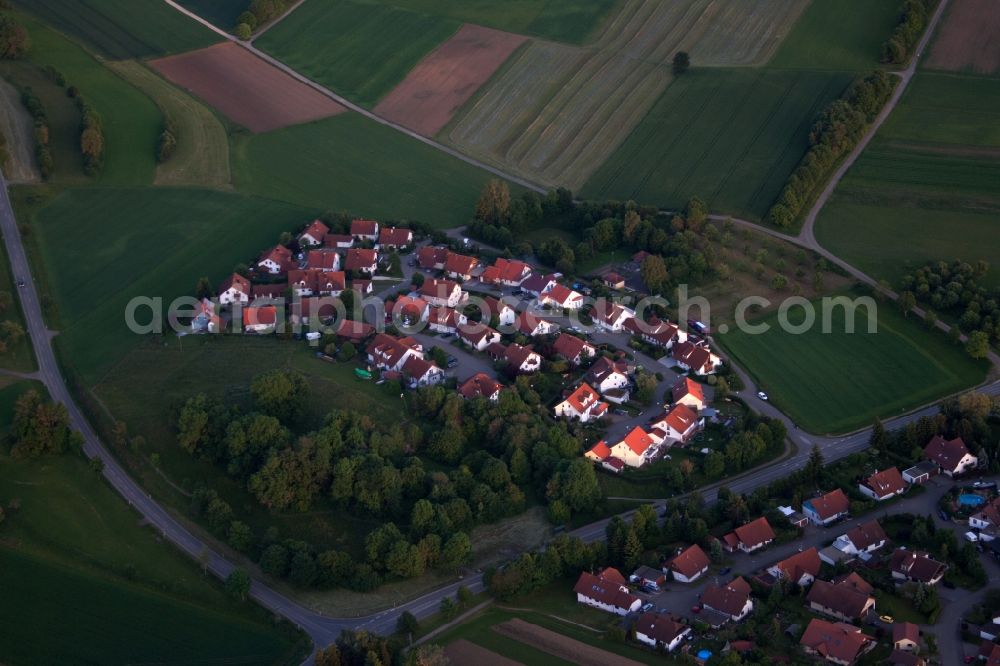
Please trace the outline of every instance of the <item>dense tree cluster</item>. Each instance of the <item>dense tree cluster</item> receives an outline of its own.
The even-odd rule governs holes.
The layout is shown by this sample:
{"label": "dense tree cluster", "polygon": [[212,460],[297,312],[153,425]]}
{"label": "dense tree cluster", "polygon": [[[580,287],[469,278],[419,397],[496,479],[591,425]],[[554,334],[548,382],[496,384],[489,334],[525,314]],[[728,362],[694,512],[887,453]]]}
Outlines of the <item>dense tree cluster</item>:
{"label": "dense tree cluster", "polygon": [[841,98],[833,102],[822,111],[811,129],[809,137],[811,146],[789,179],[776,202],[767,214],[767,221],[780,227],[789,227],[812,199],[813,192],[822,183],[832,167],[860,141],[866,127],[872,122],[889,98],[895,85],[893,77],[881,70],[877,70],[852,84]]}
{"label": "dense tree cluster", "polygon": [[501,600],[508,600],[520,595],[528,593],[553,581],[568,576],[578,575],[580,571],[589,570],[604,564],[607,556],[606,544],[602,541],[586,544],[578,538],[563,534],[550,542],[542,552],[524,552],[516,559],[500,568],[487,570],[484,576],[488,588],[491,594]]}
{"label": "dense tree cluster", "polygon": [[1000,289],[989,289],[981,285],[988,272],[988,262],[982,261],[971,264],[959,261],[949,264],[942,262],[930,263],[903,278],[901,286],[910,302],[919,302],[929,307],[928,323],[932,325],[937,321],[937,313],[946,313],[957,319],[959,328],[969,336],[968,351],[973,358],[983,358],[988,354],[990,345],[1000,343]]}
{"label": "dense tree cluster", "polygon": [[44,455],[57,454],[82,446],[81,435],[70,429],[68,415],[65,406],[43,399],[35,390],[30,390],[19,397],[15,405],[11,434],[13,445],[10,453],[15,457],[33,458]]}
{"label": "dense tree cluster", "polygon": [[474,221],[469,225],[468,230],[471,236],[491,245],[503,248],[511,247],[515,245],[520,234],[536,227],[544,221],[567,214],[572,211],[574,207],[571,191],[561,189],[551,191],[544,197],[533,191],[527,191],[519,197],[512,198],[504,181],[491,181],[484,189],[477,203]]}
{"label": "dense tree cluster", "polygon": [[237,23],[233,32],[241,39],[248,39],[257,28],[282,15],[288,8],[291,0],[251,0],[246,11],[242,12],[237,19]]}
{"label": "dense tree cluster", "polygon": [[[24,338],[25,332],[22,326],[18,323],[12,320],[0,321],[0,355],[4,354]],[[2,294],[0,294],[0,312],[3,312],[2,301]]]}
{"label": "dense tree cluster", "polygon": [[928,5],[929,0],[905,0],[901,7],[899,21],[889,39],[883,43],[881,51],[881,63],[901,64],[907,61],[911,52],[923,33],[927,23]]}
{"label": "dense tree cluster", "polygon": [[54,166],[54,162],[50,146],[50,127],[48,119],[43,103],[33,92],[30,87],[26,87],[21,90],[21,102],[33,119],[36,161],[42,178],[47,180],[51,176]]}
{"label": "dense tree cluster", "polygon": [[[7,13],[2,13],[0,17],[0,59],[17,59],[22,57],[29,51],[31,43],[28,33],[15,17]],[[0,10],[7,7],[0,6]]]}

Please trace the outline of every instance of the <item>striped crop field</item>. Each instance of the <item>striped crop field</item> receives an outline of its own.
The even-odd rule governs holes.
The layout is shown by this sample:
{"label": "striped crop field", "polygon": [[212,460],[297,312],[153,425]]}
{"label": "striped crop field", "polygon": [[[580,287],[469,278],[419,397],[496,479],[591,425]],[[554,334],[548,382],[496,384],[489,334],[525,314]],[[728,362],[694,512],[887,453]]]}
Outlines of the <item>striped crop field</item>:
{"label": "striped crop field", "polygon": [[675,52],[687,51],[698,66],[743,66],[761,64],[768,60],[808,3],[803,0],[764,0],[754,3],[719,3],[708,0],[680,0],[666,4],[657,0],[625,0],[619,13],[608,21],[600,37],[590,46],[580,47],[535,40],[517,53],[443,131],[441,138],[464,152],[545,185],[578,188],[623,141],[653,106],[672,79],[670,64]]}

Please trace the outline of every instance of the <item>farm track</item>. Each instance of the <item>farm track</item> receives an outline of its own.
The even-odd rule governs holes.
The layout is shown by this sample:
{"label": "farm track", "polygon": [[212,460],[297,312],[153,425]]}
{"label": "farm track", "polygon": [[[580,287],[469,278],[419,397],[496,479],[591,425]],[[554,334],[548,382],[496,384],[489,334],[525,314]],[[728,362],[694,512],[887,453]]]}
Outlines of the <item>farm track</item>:
{"label": "farm track", "polygon": [[21,103],[19,91],[8,82],[0,78],[0,132],[6,140],[6,148],[9,156],[8,163],[4,168],[9,181],[15,183],[26,183],[37,182],[40,178],[34,155],[34,144],[33,121]]}

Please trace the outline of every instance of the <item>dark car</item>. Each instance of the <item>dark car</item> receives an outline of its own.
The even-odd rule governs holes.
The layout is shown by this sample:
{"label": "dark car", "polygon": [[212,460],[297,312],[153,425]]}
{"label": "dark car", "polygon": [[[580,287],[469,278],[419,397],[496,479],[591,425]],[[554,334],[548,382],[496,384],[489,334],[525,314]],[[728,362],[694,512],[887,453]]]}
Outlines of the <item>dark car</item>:
{"label": "dark car", "polygon": [[726,575],[732,571],[731,567],[726,567],[719,571],[719,575]]}
{"label": "dark car", "polygon": [[453,356],[449,356],[447,359],[447,367],[449,368],[453,368],[457,366],[458,364],[458,360],[457,358]]}
{"label": "dark car", "polygon": [[939,511],[939,515],[942,520],[947,522],[951,520],[951,515],[943,509]]}

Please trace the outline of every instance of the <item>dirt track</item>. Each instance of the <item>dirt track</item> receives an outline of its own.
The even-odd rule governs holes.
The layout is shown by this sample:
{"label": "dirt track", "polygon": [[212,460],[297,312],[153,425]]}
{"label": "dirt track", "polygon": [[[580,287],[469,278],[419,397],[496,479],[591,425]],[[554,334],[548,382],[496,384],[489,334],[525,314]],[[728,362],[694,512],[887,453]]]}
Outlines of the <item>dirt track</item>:
{"label": "dirt track", "polygon": [[521,662],[514,661],[464,639],[460,639],[448,645],[445,649],[445,653],[452,663],[457,665],[472,664],[479,666],[520,666]]}
{"label": "dirt track", "polygon": [[641,666],[640,662],[594,647],[542,627],[517,619],[512,619],[494,627],[494,631],[560,658],[585,666]]}
{"label": "dirt track", "polygon": [[375,108],[376,113],[427,136],[433,136],[445,126],[461,106],[472,97],[475,93],[526,39],[526,37],[470,24],[466,24],[453,36],[425,57]]}
{"label": "dirt track", "polygon": [[982,74],[994,74],[1000,72],[1000,4],[995,0],[954,0],[947,14],[927,60],[927,67],[955,71],[970,71]]}
{"label": "dirt track", "polygon": [[38,182],[39,176],[34,156],[33,124],[30,116],[20,101],[20,95],[16,88],[6,81],[0,79],[0,131],[6,140],[6,148],[9,155],[9,161],[3,172],[11,183]]}
{"label": "dirt track", "polygon": [[334,115],[347,111],[344,107],[254,55],[235,43],[227,42],[200,50],[156,60],[148,63],[171,81],[193,93],[234,121],[258,133]]}

